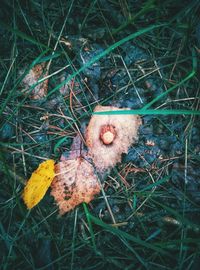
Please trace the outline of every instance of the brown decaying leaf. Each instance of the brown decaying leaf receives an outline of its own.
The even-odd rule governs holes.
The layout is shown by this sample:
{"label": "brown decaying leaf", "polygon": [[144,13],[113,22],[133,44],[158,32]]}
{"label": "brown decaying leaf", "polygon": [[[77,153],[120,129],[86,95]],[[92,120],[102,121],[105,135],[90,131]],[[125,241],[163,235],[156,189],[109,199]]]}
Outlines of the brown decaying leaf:
{"label": "brown decaying leaf", "polygon": [[[40,63],[42,64],[35,65],[24,78],[22,81],[22,85],[23,89],[22,90],[24,94],[25,94],[29,93],[29,97],[32,99],[37,100],[44,98],[47,94],[48,86],[48,79],[38,84],[32,89],[30,87],[37,83],[39,79],[45,78],[48,74],[48,73],[46,70],[46,64],[44,63]],[[21,76],[25,70],[19,72]]]}
{"label": "brown decaying leaf", "polygon": [[51,193],[59,207],[59,211],[60,215],[62,215],[71,210],[76,206],[83,202],[89,203],[94,197],[94,195],[100,193],[100,186],[97,178],[94,172],[93,166],[87,161],[80,157],[70,160],[66,160],[59,163],[55,166],[56,176],[53,181],[51,185],[52,190]]}
{"label": "brown decaying leaf", "polygon": [[[138,134],[137,136],[139,126],[141,125],[141,118],[137,115],[127,115],[123,114],[121,115],[93,115],[90,121],[86,131],[86,143],[88,147],[89,151],[89,155],[92,159],[96,167],[99,171],[103,171],[116,165],[116,163],[121,161],[121,157],[122,153],[127,153],[129,146],[137,140]],[[128,108],[120,108],[109,106],[101,106],[99,105],[95,107],[94,112],[108,111],[119,110],[131,110]]]}

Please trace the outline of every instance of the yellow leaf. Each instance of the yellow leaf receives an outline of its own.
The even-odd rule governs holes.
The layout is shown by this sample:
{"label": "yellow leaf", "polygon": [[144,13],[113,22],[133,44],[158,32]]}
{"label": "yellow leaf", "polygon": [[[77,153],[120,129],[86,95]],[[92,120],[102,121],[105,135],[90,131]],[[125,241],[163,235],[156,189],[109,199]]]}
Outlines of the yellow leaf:
{"label": "yellow leaf", "polygon": [[39,203],[46,193],[53,180],[55,175],[54,168],[54,160],[49,160],[42,162],[37,169],[33,172],[24,189],[22,197],[28,209],[32,208]]}

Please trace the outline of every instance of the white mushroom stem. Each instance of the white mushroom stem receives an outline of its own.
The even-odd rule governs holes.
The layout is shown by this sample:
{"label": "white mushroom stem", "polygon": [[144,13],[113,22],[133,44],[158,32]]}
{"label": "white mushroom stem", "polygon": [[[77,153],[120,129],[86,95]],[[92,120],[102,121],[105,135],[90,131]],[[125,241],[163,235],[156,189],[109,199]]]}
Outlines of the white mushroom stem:
{"label": "white mushroom stem", "polygon": [[105,145],[106,144],[111,144],[113,142],[114,138],[114,134],[112,132],[108,131],[106,132],[102,135],[102,139]]}
{"label": "white mushroom stem", "polygon": [[112,143],[114,141],[116,134],[115,128],[111,125],[104,125],[106,126],[102,126],[100,136],[100,138],[103,143],[103,144],[108,145]]}

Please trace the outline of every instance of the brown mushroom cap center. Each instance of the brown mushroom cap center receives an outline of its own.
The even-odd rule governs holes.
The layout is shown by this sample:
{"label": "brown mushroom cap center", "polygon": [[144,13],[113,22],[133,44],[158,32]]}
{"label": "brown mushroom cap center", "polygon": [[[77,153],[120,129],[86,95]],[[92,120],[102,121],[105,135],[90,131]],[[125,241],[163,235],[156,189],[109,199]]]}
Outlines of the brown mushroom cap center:
{"label": "brown mushroom cap center", "polygon": [[111,125],[106,125],[101,127],[100,138],[102,142],[106,145],[107,145],[111,144],[114,140],[116,136],[116,132],[113,126]]}

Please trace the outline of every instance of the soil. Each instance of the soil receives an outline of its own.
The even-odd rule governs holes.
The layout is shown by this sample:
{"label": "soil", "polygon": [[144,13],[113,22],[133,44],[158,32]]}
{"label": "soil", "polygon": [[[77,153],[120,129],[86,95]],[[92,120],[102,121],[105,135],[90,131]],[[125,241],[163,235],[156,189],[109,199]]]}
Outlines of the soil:
{"label": "soil", "polygon": [[[135,110],[140,109],[185,77],[188,66],[192,69],[189,47],[192,43],[196,49],[199,45],[199,23],[192,33],[189,45],[183,44],[183,29],[174,30],[170,28],[163,30],[163,36],[157,38],[157,30],[125,43],[109,54],[101,58],[85,69],[82,67],[115,42],[136,31],[134,26],[130,25],[110,37],[105,27],[97,27],[99,18],[84,26],[82,32],[78,27],[85,17],[84,11],[78,10],[80,17],[74,16],[75,10],[71,13],[70,32],[64,31],[60,38],[58,30],[53,31],[52,46],[58,40],[60,56],[53,60],[49,70],[49,75],[69,64],[65,69],[49,78],[48,87],[48,95],[41,99],[34,100],[22,93],[23,85],[17,84],[20,72],[29,66],[39,53],[33,53],[35,45],[24,39],[18,39],[20,60],[13,75],[13,79],[2,96],[2,105],[10,93],[8,89],[13,89],[11,95],[13,95],[2,109],[0,134],[1,146],[0,177],[3,181],[3,187],[0,191],[0,202],[3,206],[2,215],[6,217],[5,209],[15,209],[13,226],[7,218],[2,222],[5,228],[11,226],[10,234],[14,235],[20,232],[21,222],[27,212],[20,197],[26,180],[41,161],[51,157],[58,162],[62,156],[69,156],[73,140],[79,132],[83,137],[94,107],[98,104],[122,108],[126,107]],[[122,231],[136,235],[143,240],[157,232],[154,239],[163,241],[181,237],[183,227],[188,233],[188,238],[199,239],[200,233],[200,214],[199,210],[200,200],[200,117],[189,115],[143,115],[137,142],[129,148],[128,154],[123,154],[122,162],[111,170],[99,176],[110,207],[102,194],[88,206],[91,213],[107,224],[113,224],[112,212],[114,221]],[[159,99],[151,108],[156,109],[199,109],[199,82],[196,76],[192,81],[181,86]],[[56,245],[46,236],[49,229],[42,225],[41,233],[34,240],[30,234],[31,220],[22,233],[24,246],[30,246],[31,253],[39,251],[38,259],[33,255],[37,268],[47,265],[57,258],[51,252]],[[78,210],[78,220],[86,222],[85,213],[81,207],[57,222],[55,215],[52,224],[46,224],[53,232],[52,238],[62,233],[72,238],[74,217]],[[124,16],[118,11],[116,2],[100,0],[99,5],[103,8],[106,22],[109,18],[114,30],[120,25]],[[41,217],[50,216],[53,208],[57,212],[52,196],[48,194],[39,207],[33,210],[34,224],[39,227]],[[98,241],[97,247],[106,258],[112,250],[110,244],[98,237],[98,225],[94,225]],[[4,54],[4,62],[10,51],[7,30],[1,30],[1,35],[4,39],[1,50]],[[27,14],[31,13],[36,14],[31,26],[42,23],[37,11],[26,7]],[[78,225],[77,234],[82,236],[82,243],[87,242],[84,225]],[[193,254],[199,248],[197,242],[187,245],[188,254]],[[81,269],[83,252],[80,246],[80,254],[77,250],[77,263],[75,269]],[[163,259],[162,263],[168,269],[177,265],[177,260],[168,261]],[[81,73],[65,83],[78,69],[83,69]],[[177,48],[180,48],[180,63],[176,64]],[[18,19],[22,30],[27,30],[22,19]],[[112,242],[112,235],[105,232],[104,236]],[[59,23],[55,21],[54,29],[61,29]],[[4,244],[2,244],[3,254],[8,254]],[[106,267],[113,267],[114,263],[109,261]],[[150,14],[145,25],[153,20]],[[88,265],[85,261],[86,270],[92,259],[88,257]],[[70,228],[65,228],[66,221],[71,224]],[[135,269],[145,269],[136,264]],[[169,40],[174,45],[169,49]],[[53,13],[53,2],[49,10]],[[118,237],[115,244],[120,246]],[[85,253],[90,253],[88,245]],[[143,250],[139,255],[146,256]],[[15,248],[15,254],[21,253]],[[66,249],[61,241],[61,248]],[[10,204],[11,196],[14,201]],[[149,269],[156,269],[151,265]],[[44,41],[40,36],[40,42]],[[48,269],[54,269],[51,265]]]}

